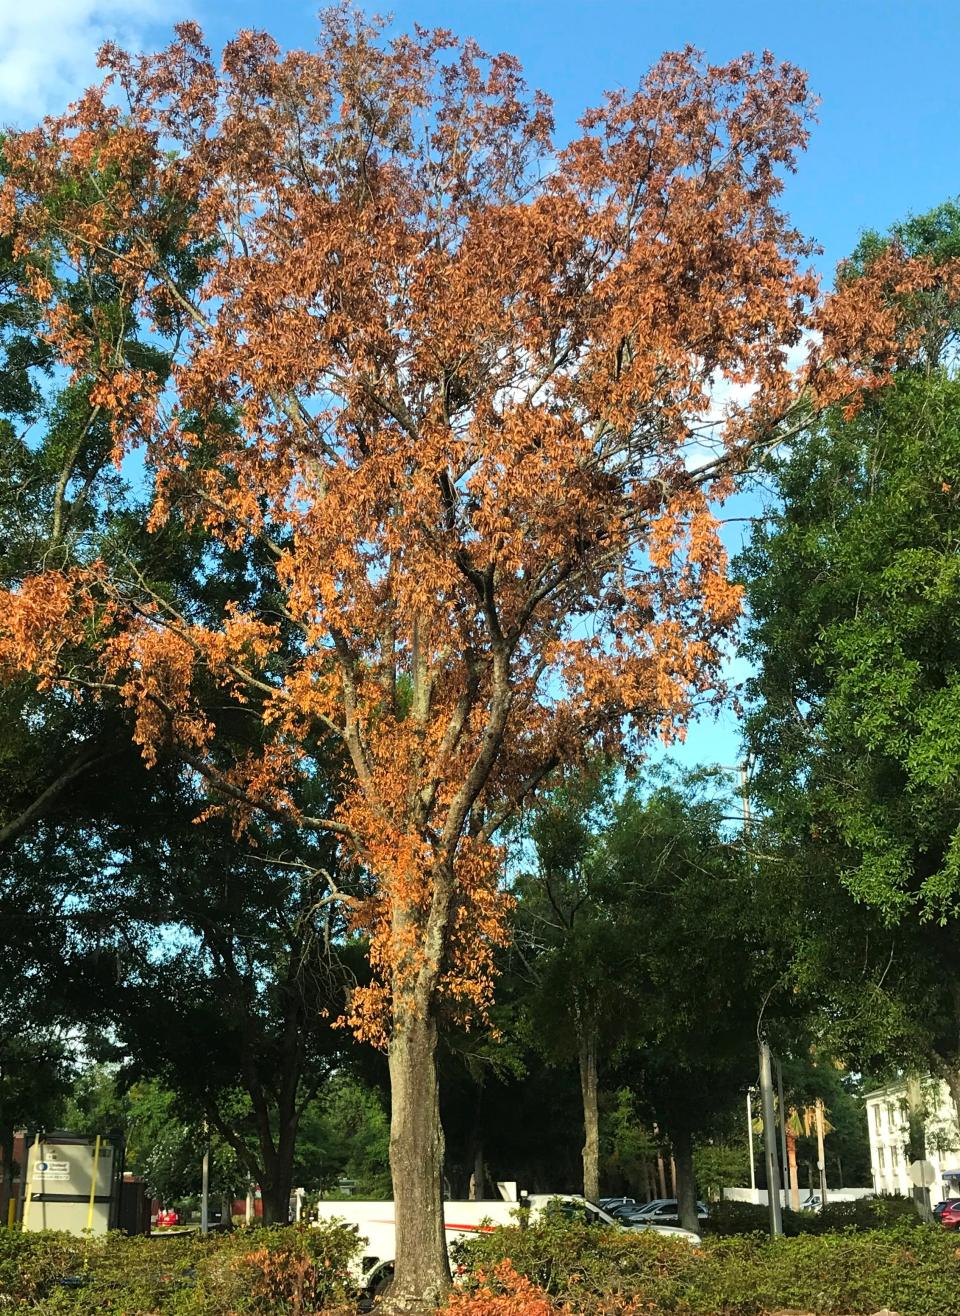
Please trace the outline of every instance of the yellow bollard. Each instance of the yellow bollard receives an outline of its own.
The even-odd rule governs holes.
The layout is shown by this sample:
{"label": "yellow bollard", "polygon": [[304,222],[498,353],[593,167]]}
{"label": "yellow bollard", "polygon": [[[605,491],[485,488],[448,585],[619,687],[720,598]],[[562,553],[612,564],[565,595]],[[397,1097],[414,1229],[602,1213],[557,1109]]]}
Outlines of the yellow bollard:
{"label": "yellow bollard", "polygon": [[100,1156],[101,1142],[101,1135],[96,1135],[91,1186],[89,1201],[86,1230],[92,1232],[99,1160]]}
{"label": "yellow bollard", "polygon": [[[32,1185],[33,1181],[30,1172],[30,1159],[28,1154],[27,1159],[27,1164],[24,1170],[27,1180],[25,1187],[25,1192],[22,1225],[23,1230],[26,1231],[28,1227],[33,1191]],[[35,1135],[35,1141],[33,1145],[35,1154],[34,1159],[34,1170],[37,1159],[36,1154],[38,1150],[40,1142],[39,1133]]]}
{"label": "yellow bollard", "polygon": [[8,1202],[8,1214],[7,1225],[8,1229],[14,1228],[16,1216],[16,1200],[12,1193]]}

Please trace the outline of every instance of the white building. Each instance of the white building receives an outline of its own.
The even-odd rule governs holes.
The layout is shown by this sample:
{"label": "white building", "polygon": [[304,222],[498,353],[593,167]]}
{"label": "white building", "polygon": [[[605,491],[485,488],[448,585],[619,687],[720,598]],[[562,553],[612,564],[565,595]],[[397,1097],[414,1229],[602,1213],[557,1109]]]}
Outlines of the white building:
{"label": "white building", "polygon": [[[872,1176],[875,1192],[910,1196],[914,1188],[910,1180],[909,1135],[906,1080],[865,1094],[869,1133]],[[932,1205],[949,1197],[960,1197],[960,1139],[956,1112],[947,1084],[931,1079],[921,1084],[925,1111],[926,1158],[934,1167],[936,1178],[930,1190]]]}

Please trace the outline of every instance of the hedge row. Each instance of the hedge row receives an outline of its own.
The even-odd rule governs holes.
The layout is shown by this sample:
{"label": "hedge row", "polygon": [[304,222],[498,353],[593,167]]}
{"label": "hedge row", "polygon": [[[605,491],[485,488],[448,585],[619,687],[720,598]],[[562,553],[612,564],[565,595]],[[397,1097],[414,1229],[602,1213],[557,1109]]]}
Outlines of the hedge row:
{"label": "hedge row", "polygon": [[[820,1235],[847,1229],[872,1230],[892,1227],[921,1225],[922,1221],[913,1202],[907,1198],[891,1196],[879,1196],[850,1201],[830,1202],[818,1212],[795,1212],[787,1209],[782,1213],[785,1236]],[[724,1201],[711,1207],[709,1217],[704,1223],[705,1233],[724,1235],[766,1232],[768,1228],[768,1207],[737,1201]]]}
{"label": "hedge row", "polygon": [[119,1234],[85,1238],[59,1233],[23,1233],[19,1230],[0,1230],[0,1312],[17,1309],[68,1316],[236,1316],[305,1313],[344,1304],[352,1296],[347,1266],[361,1246],[356,1233],[339,1225],[316,1228],[262,1228],[225,1234],[130,1238]]}
{"label": "hedge row", "polygon": [[[706,1238],[701,1249],[661,1235],[596,1229],[568,1221],[549,1220],[527,1228],[500,1228],[464,1244],[459,1252],[462,1286],[451,1299],[447,1316],[758,1316],[787,1309],[825,1316],[861,1316],[887,1307],[905,1316],[944,1316],[958,1309],[960,1289],[960,1239],[936,1227],[906,1225],[880,1230],[769,1240],[758,1234]],[[0,1312],[30,1310],[54,1316],[302,1316],[315,1311],[355,1310],[347,1268],[359,1245],[355,1232],[336,1225],[313,1229],[261,1229],[223,1236],[132,1239],[116,1235],[91,1239],[0,1230]]]}
{"label": "hedge row", "polygon": [[676,1312],[677,1316],[753,1316],[790,1309],[819,1316],[856,1316],[889,1308],[905,1316],[946,1316],[960,1305],[960,1249],[957,1238],[936,1227],[901,1226],[890,1229],[770,1240],[759,1235],[706,1238],[699,1250],[682,1241],[647,1233],[603,1231],[568,1222],[548,1222],[525,1229],[502,1228],[464,1244],[459,1260],[464,1270],[465,1290],[452,1299],[449,1316],[544,1316],[549,1311],[606,1316]]}

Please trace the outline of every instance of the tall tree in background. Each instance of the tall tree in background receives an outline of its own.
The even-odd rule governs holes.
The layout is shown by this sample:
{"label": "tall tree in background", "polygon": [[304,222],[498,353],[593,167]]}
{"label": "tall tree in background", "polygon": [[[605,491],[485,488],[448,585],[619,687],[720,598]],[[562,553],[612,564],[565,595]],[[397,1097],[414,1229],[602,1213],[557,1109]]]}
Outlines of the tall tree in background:
{"label": "tall tree in background", "polygon": [[122,1062],[128,1076],[153,1077],[178,1094],[181,1120],[206,1121],[250,1181],[260,1186],[266,1222],[286,1222],[301,1118],[349,1049],[350,1035],[333,1027],[353,981],[341,918],[330,919],[326,876],[330,856],[315,850],[297,864],[249,846],[257,831],[238,846],[223,822],[196,827],[203,800],[165,796],[109,832],[108,860],[87,904],[91,920],[98,910],[107,924],[110,954],[100,954],[94,964],[81,961],[79,973],[92,1018],[106,1054]]}
{"label": "tall tree in background", "polygon": [[[3,600],[2,666],[89,700],[122,699],[147,762],[168,749],[211,784],[241,831],[257,812],[264,826],[335,835],[357,863],[348,907],[370,939],[374,983],[355,993],[350,1018],[360,1035],[388,1047],[393,1099],[391,1152],[397,1219],[396,1308],[434,1304],[448,1280],[441,1205],[442,1140],[436,1082],[437,1025],[443,1010],[481,1014],[490,999],[493,949],[505,933],[496,832],[558,763],[637,741],[676,723],[715,681],[721,638],[738,611],[709,504],[756,447],[780,437],[801,404],[785,353],[811,327],[822,335],[806,370],[806,401],[848,396],[859,381],[850,360],[867,351],[870,383],[882,377],[898,312],[876,294],[931,277],[890,254],[820,311],[812,278],[798,269],[809,249],[776,205],[782,177],[805,140],[810,107],[803,74],[766,56],[706,67],[692,50],[662,58],[633,94],[615,93],[583,118],[580,138],[556,150],[547,100],[528,96],[516,62],[436,32],[382,42],[376,28],[341,8],[327,15],[318,52],[283,55],[266,35],[244,32],[226,47],[219,72],[192,24],[157,56],[102,51],[109,78],[64,115],[7,141],[0,228],[13,231],[58,362],[74,368],[92,421],[107,422],[117,459],[142,444],[154,482],[150,528],[181,521],[273,566],[274,595],[225,600],[219,614],[181,608],[140,573],[71,555],[19,580]],[[346,788],[331,817],[310,807],[313,756],[325,736],[343,745]],[[211,689],[248,708],[260,739],[238,754],[205,700]],[[722,375],[745,387],[751,400],[718,435],[705,419],[712,385]],[[174,361],[171,377],[146,354],[123,351],[131,319]],[[76,307],[79,292],[103,281],[123,315]],[[718,453],[702,461],[701,439],[713,432]]]}
{"label": "tall tree in background", "polygon": [[[955,551],[960,525],[960,384],[955,369],[960,302],[955,284],[947,278],[938,288],[912,294],[900,303],[909,338],[897,353],[896,385],[875,397],[853,418],[837,413],[816,425],[768,470],[777,500],[743,556],[751,618],[746,648],[757,665],[748,737],[757,759],[756,793],[769,814],[763,848],[776,856],[762,877],[775,889],[799,987],[824,1005],[823,1024],[835,1047],[874,1072],[895,1064],[931,1070],[949,1083],[960,1116],[960,830],[957,823],[960,798],[960,562]],[[890,236],[867,235],[840,277],[849,286],[896,245],[948,269],[960,249],[960,208],[951,202],[894,227]]]}
{"label": "tall tree in background", "polygon": [[730,1108],[755,1077],[757,1024],[764,998],[777,975],[771,975],[757,933],[751,887],[740,839],[727,834],[724,802],[706,796],[695,781],[656,788],[647,798],[632,790],[618,806],[603,841],[602,860],[643,930],[637,965],[627,989],[637,1018],[632,1056],[621,1065],[650,1121],[669,1137],[676,1165],[676,1192],[681,1225],[699,1231],[694,1165],[694,1143],[724,1128]]}
{"label": "tall tree in background", "polygon": [[536,858],[535,869],[517,883],[516,954],[527,970],[527,989],[520,1003],[533,1044],[553,1063],[576,1062],[580,1081],[584,1130],[582,1192],[591,1202],[600,1197],[600,1132],[599,1087],[601,1068],[628,1034],[633,1010],[632,986],[643,957],[646,910],[636,891],[622,886],[606,863],[602,843],[610,783],[590,776],[556,787],[538,807],[529,827]]}

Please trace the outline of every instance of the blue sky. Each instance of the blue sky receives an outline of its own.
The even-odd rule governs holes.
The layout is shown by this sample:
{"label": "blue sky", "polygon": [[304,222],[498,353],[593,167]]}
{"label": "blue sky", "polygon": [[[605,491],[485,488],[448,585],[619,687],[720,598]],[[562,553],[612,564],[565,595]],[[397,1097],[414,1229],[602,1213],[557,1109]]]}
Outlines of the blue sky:
{"label": "blue sky", "polygon": [[[393,5],[365,5],[370,11],[390,8],[397,27],[442,25],[477,38],[488,51],[507,50],[521,58],[529,81],[554,97],[559,140],[573,132],[578,115],[614,86],[632,86],[657,55],[692,41],[717,62],[764,47],[806,69],[821,103],[810,146],[786,192],[786,204],[798,226],[825,248],[818,263],[826,279],[865,227],[884,228],[910,211],[922,211],[960,190],[960,136],[957,107],[957,70],[960,65],[960,0],[807,0],[803,4],[772,0],[613,0],[589,3],[559,0],[394,0]],[[28,123],[78,92],[93,77],[93,51],[105,36],[148,48],[159,45],[180,16],[199,19],[216,47],[241,27],[265,27],[285,46],[311,46],[316,38],[316,4],[297,0],[237,0],[229,5],[209,0],[0,0],[0,122]],[[712,760],[732,763],[737,753],[736,723],[729,713],[717,725],[710,720],[694,725],[679,756],[686,764]]]}

